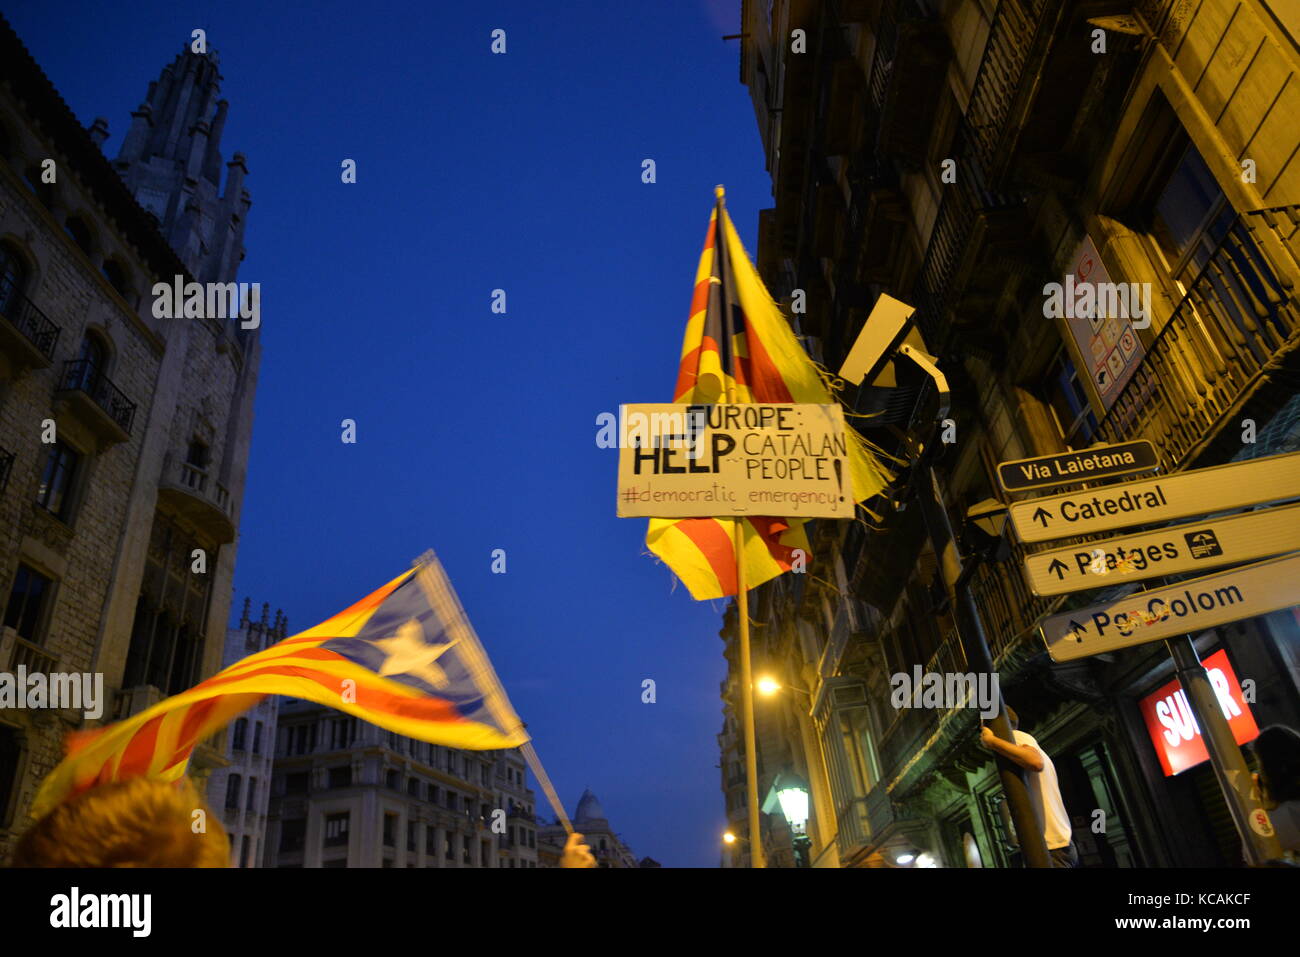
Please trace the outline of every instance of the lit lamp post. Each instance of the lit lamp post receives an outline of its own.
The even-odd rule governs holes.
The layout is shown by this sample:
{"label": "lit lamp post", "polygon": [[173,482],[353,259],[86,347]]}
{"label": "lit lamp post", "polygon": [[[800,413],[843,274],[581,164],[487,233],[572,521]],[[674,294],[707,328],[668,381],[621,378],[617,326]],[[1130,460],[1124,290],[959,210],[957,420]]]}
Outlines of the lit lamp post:
{"label": "lit lamp post", "polygon": [[765,801],[763,809],[765,813],[771,814],[779,808],[792,833],[797,867],[808,867],[808,851],[811,843],[806,830],[809,813],[809,793],[807,783],[799,776],[783,771],[775,779]]}

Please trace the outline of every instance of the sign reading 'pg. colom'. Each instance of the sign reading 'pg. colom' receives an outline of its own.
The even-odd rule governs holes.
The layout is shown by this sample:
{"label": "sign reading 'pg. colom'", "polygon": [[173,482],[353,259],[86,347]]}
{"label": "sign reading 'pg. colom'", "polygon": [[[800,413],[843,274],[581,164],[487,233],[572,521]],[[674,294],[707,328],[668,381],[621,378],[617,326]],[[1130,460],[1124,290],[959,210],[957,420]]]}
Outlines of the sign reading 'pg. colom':
{"label": "sign reading 'pg. colom'", "polygon": [[1155,470],[1159,463],[1154,447],[1149,441],[1141,440],[1121,444],[1104,446],[1001,463],[998,467],[998,479],[1003,488],[1008,492],[1057,486],[1134,474]]}

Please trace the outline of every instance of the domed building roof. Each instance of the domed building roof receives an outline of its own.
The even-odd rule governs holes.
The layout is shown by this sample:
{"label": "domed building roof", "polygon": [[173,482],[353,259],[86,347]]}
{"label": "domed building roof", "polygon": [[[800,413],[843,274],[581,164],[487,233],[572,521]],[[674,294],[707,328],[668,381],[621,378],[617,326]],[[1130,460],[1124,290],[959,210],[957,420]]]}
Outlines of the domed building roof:
{"label": "domed building roof", "polygon": [[607,825],[608,821],[600,802],[590,790],[585,789],[578,803],[574,818],[575,827],[579,824],[585,823],[589,824],[598,823]]}

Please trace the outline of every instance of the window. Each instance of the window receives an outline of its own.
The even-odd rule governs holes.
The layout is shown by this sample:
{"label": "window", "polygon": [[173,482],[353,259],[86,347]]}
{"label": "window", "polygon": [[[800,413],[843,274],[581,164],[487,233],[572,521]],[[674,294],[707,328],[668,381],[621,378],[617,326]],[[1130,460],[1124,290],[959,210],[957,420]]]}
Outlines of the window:
{"label": "window", "polygon": [[[192,574],[191,553],[199,545],[183,533],[169,518],[160,513],[155,515],[126,666],[123,688],[150,685],[168,694],[182,692],[196,684],[200,648],[207,618],[212,575]],[[215,563],[214,550],[208,549],[209,563]]]}
{"label": "window", "polygon": [[80,216],[69,216],[65,222],[65,230],[79,248],[88,255],[91,253],[93,245],[92,234],[90,228]]}
{"label": "window", "polygon": [[391,790],[400,790],[400,772],[396,769],[389,769],[386,773],[386,787]]}
{"label": "window", "polygon": [[463,851],[462,855],[463,863],[467,865],[471,864],[471,848],[472,844],[470,836],[463,836]]}
{"label": "window", "polygon": [[238,809],[242,780],[240,774],[231,774],[227,780],[227,788],[225,806],[228,809]]}
{"label": "window", "polygon": [[240,866],[247,868],[251,865],[251,847],[249,835],[243,835],[241,843]]}
{"label": "window", "polygon": [[419,797],[419,780],[413,777],[408,780],[407,787],[408,794],[413,797]]}
{"label": "window", "polygon": [[348,747],[352,740],[352,724],[354,719],[345,718],[331,719],[330,728],[330,746],[332,750],[341,750]]}
{"label": "window", "polygon": [[14,805],[14,793],[23,752],[22,741],[18,730],[0,723],[0,827],[6,826],[9,822],[10,813]]}
{"label": "window", "polygon": [[291,794],[297,794],[306,793],[309,788],[309,774],[306,772],[289,773],[285,777],[285,792]]}
{"label": "window", "polygon": [[444,857],[446,861],[453,862],[455,853],[454,846],[454,835],[449,831],[444,833]]}
{"label": "window", "polygon": [[300,851],[305,847],[306,824],[305,818],[283,820],[281,824],[279,851],[284,852]]}
{"label": "window", "polygon": [[25,291],[27,276],[26,266],[15,251],[8,246],[0,245],[0,312],[12,321],[17,319],[17,308],[20,298]]}
{"label": "window", "polygon": [[186,464],[200,471],[206,471],[210,463],[210,450],[208,444],[194,438],[189,444],[187,452]]}
{"label": "window", "polygon": [[1074,364],[1067,350],[1062,346],[1051,364],[1040,389],[1040,394],[1048,403],[1064,442],[1070,449],[1081,449],[1087,447],[1092,441],[1098,426],[1096,418]]}
{"label": "window", "polygon": [[243,718],[239,718],[235,723],[232,738],[232,750],[242,751],[246,749],[247,727],[248,721]]}
{"label": "window", "polygon": [[417,848],[417,840],[418,824],[414,821],[408,821],[407,834],[407,850],[410,852],[415,852]]}
{"label": "window", "polygon": [[383,845],[387,847],[395,847],[395,835],[398,818],[396,814],[389,813],[385,813],[383,825]]}
{"label": "window", "polygon": [[14,629],[22,639],[37,644],[44,625],[45,613],[53,588],[53,581],[23,563],[19,565],[5,610],[4,625]]}
{"label": "window", "polygon": [[425,855],[431,857],[436,856],[437,852],[436,828],[432,825],[426,825],[425,830]]}
{"label": "window", "polygon": [[36,197],[40,203],[48,209],[52,208],[54,201],[54,184],[42,181],[42,169],[36,165],[26,167],[23,178],[26,184]]}
{"label": "window", "polygon": [[253,752],[256,754],[261,754],[263,727],[263,722],[257,720],[255,727],[253,746]]}
{"label": "window", "polygon": [[125,268],[115,260],[106,260],[102,267],[102,274],[112,287],[130,304],[132,299],[128,274]]}
{"label": "window", "polygon": [[246,812],[252,812],[255,810],[256,798],[256,787],[257,783],[255,778],[250,778],[248,782]]}
{"label": "window", "polygon": [[324,846],[328,847],[335,846],[346,846],[348,842],[350,812],[329,814],[325,817],[324,838]]}
{"label": "window", "polygon": [[436,804],[440,803],[440,799],[441,795],[440,788],[430,783],[428,787],[428,793],[427,798],[430,803]]}
{"label": "window", "polygon": [[1231,225],[1235,213],[1198,151],[1182,134],[1181,142],[1186,143],[1164,186],[1154,200],[1151,218],[1151,234],[1166,261],[1171,276],[1186,288],[1209,259]]}
{"label": "window", "polygon": [[58,518],[66,521],[70,516],[72,509],[73,489],[80,465],[81,455],[59,439],[49,448],[37,495],[36,503]]}
{"label": "window", "polygon": [[347,787],[352,784],[352,769],[350,765],[347,766],[335,767],[329,770],[329,787],[333,789]]}

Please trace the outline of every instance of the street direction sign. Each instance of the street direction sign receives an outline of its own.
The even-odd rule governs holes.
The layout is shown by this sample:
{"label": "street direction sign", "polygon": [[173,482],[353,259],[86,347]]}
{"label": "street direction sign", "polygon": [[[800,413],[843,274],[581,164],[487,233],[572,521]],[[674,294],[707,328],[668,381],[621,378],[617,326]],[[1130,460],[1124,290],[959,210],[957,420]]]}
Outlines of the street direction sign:
{"label": "street direction sign", "polygon": [[1068,661],[1204,629],[1282,609],[1300,603],[1300,551],[1279,557],[1156,589],[1137,592],[1120,599],[1054,615],[1044,620],[1040,632],[1053,662]]}
{"label": "street direction sign", "polygon": [[[1154,531],[1136,532],[1112,538],[1030,554],[1025,561],[1026,580],[1035,595],[1046,596],[1061,594],[1249,561],[1300,549],[1300,504],[1259,510],[1217,519],[1203,519]],[[1300,584],[1296,600],[1300,604]]]}
{"label": "street direction sign", "polygon": [[1004,490],[1010,492],[1072,484],[1139,473],[1158,469],[1159,461],[1153,445],[1147,440],[1137,441],[1005,462],[997,466],[998,479]]}
{"label": "street direction sign", "polygon": [[1156,523],[1286,499],[1300,497],[1300,451],[1174,474],[1162,477],[1022,501],[1009,506],[1009,515],[1021,542],[1030,543],[1071,536],[1092,534],[1126,527]]}

